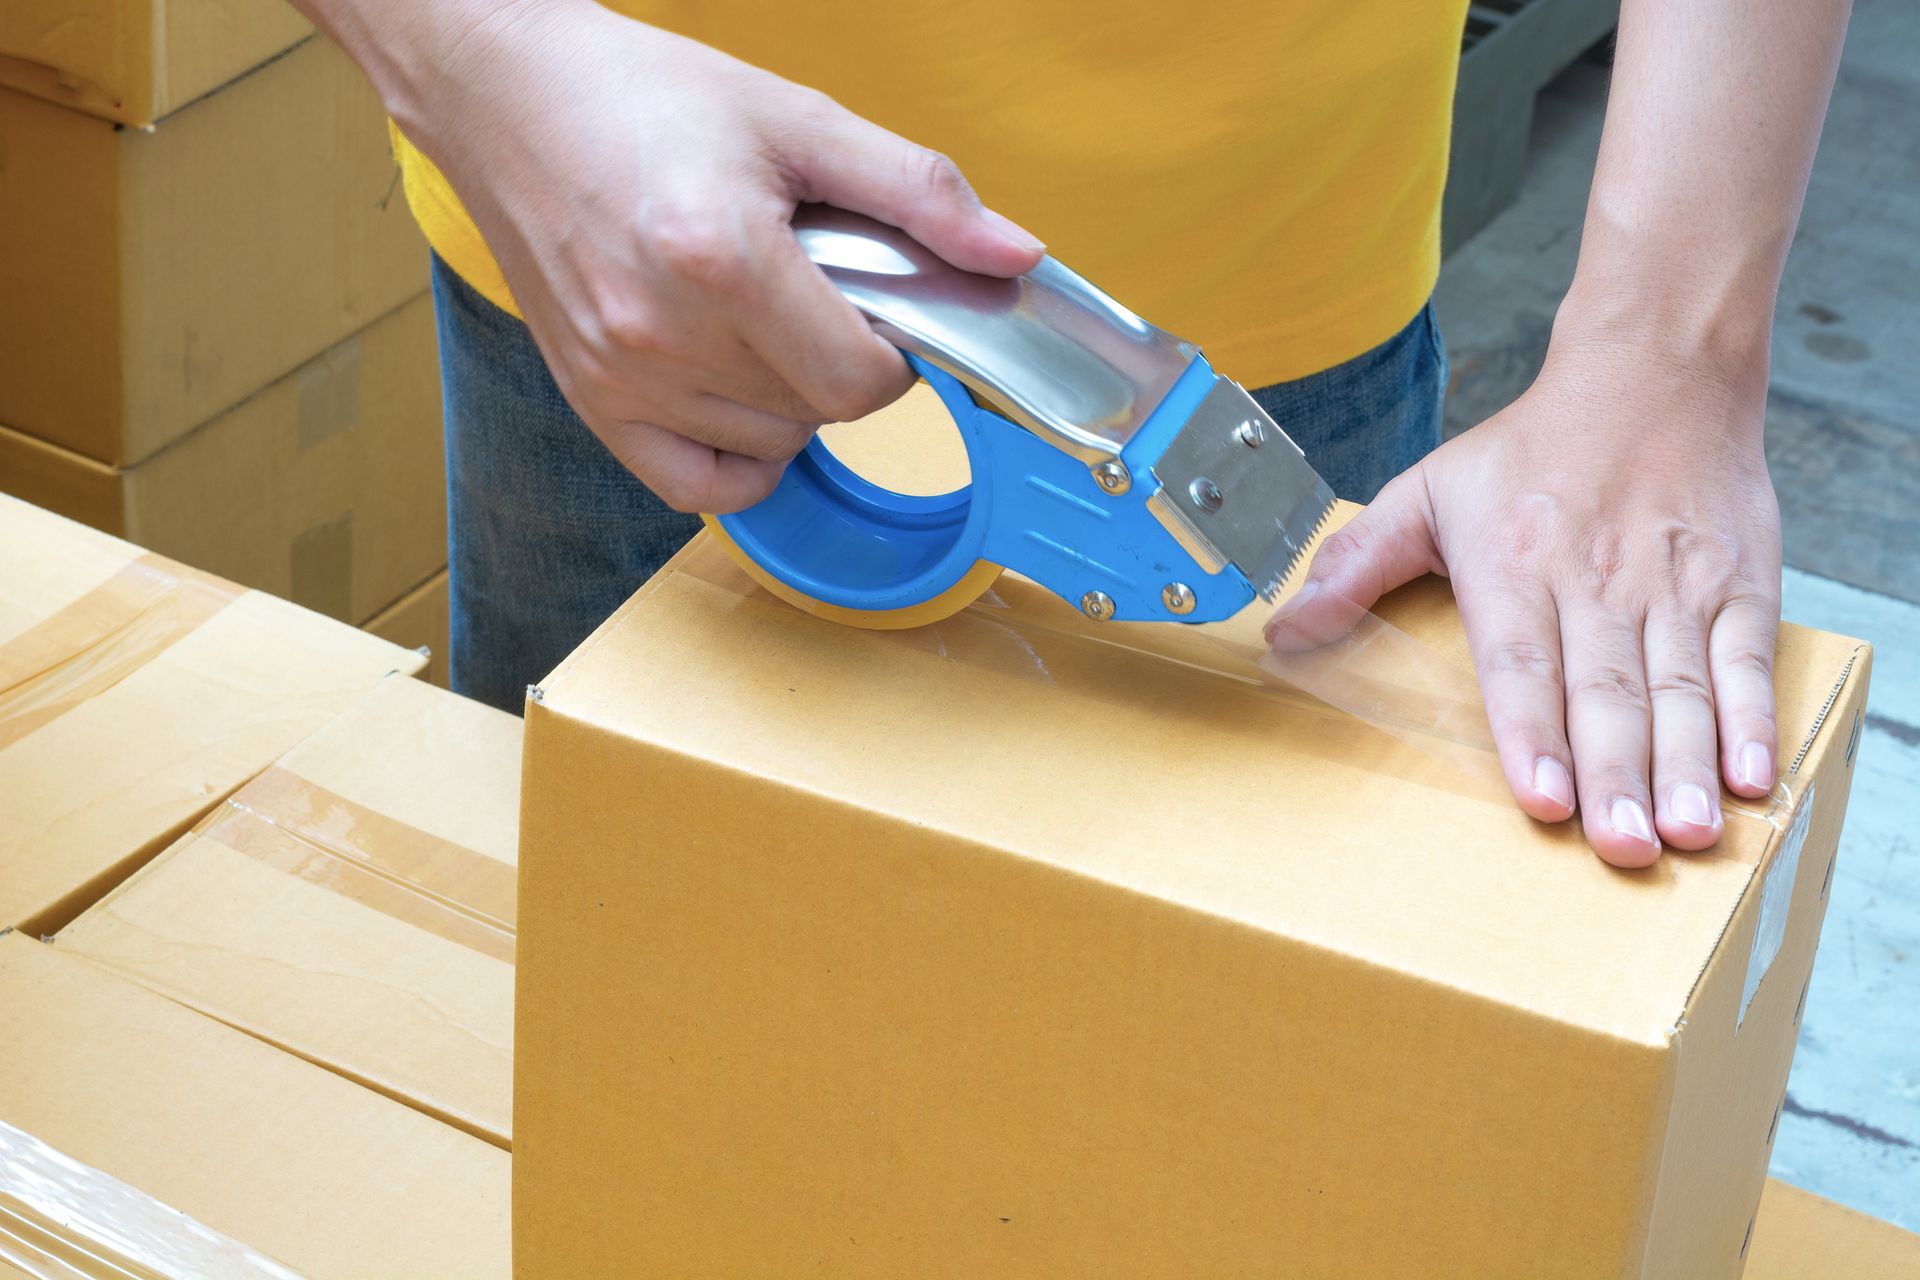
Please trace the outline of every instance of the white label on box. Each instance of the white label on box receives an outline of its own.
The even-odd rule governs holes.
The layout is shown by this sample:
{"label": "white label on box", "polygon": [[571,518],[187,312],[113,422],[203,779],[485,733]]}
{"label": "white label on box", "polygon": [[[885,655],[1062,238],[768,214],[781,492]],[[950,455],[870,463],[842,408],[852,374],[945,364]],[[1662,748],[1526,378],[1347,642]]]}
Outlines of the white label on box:
{"label": "white label on box", "polygon": [[1738,1019],[1742,1023],[1756,991],[1779,951],[1784,938],[1797,877],[1801,851],[1807,835],[1814,804],[1814,787],[1810,784],[1794,809],[1792,820],[1776,855],[1766,871],[1762,885],[1760,914],[1749,957]]}

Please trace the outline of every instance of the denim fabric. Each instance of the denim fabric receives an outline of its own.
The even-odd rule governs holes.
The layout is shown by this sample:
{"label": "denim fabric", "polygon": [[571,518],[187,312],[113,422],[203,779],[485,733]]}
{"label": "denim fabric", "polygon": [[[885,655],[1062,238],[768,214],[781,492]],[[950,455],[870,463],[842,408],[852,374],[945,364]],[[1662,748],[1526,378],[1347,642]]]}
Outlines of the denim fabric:
{"label": "denim fabric", "polygon": [[1368,503],[1388,481],[1424,457],[1441,442],[1443,397],[1447,381],[1447,361],[1430,303],[1405,328],[1376,348],[1319,373],[1252,391],[1253,398],[1297,444],[1340,498]]}
{"label": "denim fabric", "polygon": [[[443,389],[448,472],[451,621],[450,680],[457,692],[518,713],[527,685],[542,678],[701,527],[697,516],[672,511],[620,465],[567,405],[524,324],[485,300],[436,257],[433,275]],[[1445,361],[1429,306],[1395,337],[1353,360],[1306,378],[1257,390],[1255,398],[1296,441],[1341,496],[1363,501],[1439,442]]]}

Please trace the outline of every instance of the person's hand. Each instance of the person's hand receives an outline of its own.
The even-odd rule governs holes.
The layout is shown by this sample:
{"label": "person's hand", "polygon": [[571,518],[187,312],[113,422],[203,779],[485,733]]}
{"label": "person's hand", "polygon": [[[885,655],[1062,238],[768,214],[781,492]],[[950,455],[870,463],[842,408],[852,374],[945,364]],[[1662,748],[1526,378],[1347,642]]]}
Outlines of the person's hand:
{"label": "person's hand", "polygon": [[588,0],[545,0],[496,7],[435,48],[429,63],[378,77],[400,127],[441,169],[482,231],[564,396],[616,457],[676,509],[715,512],[738,510],[765,496],[820,423],[862,417],[898,397],[914,381],[909,367],[805,256],[788,225],[798,202],[822,202],[861,212],[902,228],[953,265],[977,272],[1014,276],[1035,266],[1044,250],[1032,236],[983,206],[948,160],[866,122],[823,96],[695,43],[617,15]]}
{"label": "person's hand", "polygon": [[1269,639],[1280,648],[1305,648],[1344,632],[1386,591],[1428,571],[1449,575],[1462,613],[1505,777],[1522,810],[1550,823],[1580,812],[1589,843],[1610,864],[1637,868],[1657,859],[1661,840],[1680,850],[1703,850],[1722,834],[1719,780],[1739,796],[1762,798],[1774,787],[1777,755],[1771,668],[1780,602],[1781,552],[1778,509],[1762,450],[1765,357],[1733,369],[1615,337],[1574,337],[1563,322],[1539,380],[1509,408],[1447,444],[1388,485],[1368,508],[1320,548],[1304,587],[1267,626]]}

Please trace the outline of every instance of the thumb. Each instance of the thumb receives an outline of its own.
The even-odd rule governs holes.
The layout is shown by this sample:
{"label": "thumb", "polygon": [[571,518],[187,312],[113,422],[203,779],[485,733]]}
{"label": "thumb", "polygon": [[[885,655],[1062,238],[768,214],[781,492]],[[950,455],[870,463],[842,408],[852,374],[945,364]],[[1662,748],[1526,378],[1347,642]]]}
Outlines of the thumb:
{"label": "thumb", "polygon": [[1305,583],[1279,607],[1264,629],[1268,643],[1278,650],[1297,652],[1315,648],[1349,633],[1384,594],[1426,573],[1443,571],[1432,529],[1423,473],[1416,467],[1391,481],[1370,504],[1341,529],[1323,541],[1314,557]]}
{"label": "thumb", "polygon": [[799,200],[824,203],[867,215],[900,228],[949,263],[966,271],[1001,276],[1016,276],[1034,268],[1046,252],[1042,242],[1003,216],[985,208],[957,166],[947,156],[910,142],[833,104],[825,115],[796,139],[787,158],[800,182]]}

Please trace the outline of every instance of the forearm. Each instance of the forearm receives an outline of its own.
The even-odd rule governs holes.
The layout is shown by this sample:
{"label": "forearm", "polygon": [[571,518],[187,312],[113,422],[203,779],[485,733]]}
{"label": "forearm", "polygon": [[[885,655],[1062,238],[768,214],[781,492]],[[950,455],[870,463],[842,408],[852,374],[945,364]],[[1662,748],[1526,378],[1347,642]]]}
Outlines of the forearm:
{"label": "forearm", "polygon": [[1576,276],[1557,329],[1571,342],[1622,332],[1713,368],[1763,374],[1775,294],[1801,206],[1844,35],[1849,0],[1627,0],[1622,14],[1612,87]]}
{"label": "forearm", "polygon": [[449,82],[449,71],[460,66],[476,46],[507,25],[522,25],[531,28],[592,4],[592,0],[367,0],[289,0],[293,5],[344,49],[372,83],[389,112],[412,137],[421,128],[423,111]]}

